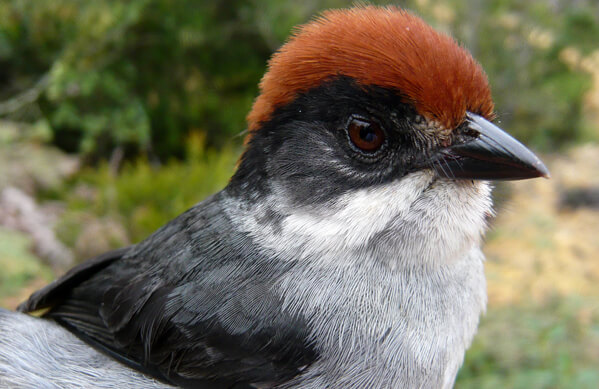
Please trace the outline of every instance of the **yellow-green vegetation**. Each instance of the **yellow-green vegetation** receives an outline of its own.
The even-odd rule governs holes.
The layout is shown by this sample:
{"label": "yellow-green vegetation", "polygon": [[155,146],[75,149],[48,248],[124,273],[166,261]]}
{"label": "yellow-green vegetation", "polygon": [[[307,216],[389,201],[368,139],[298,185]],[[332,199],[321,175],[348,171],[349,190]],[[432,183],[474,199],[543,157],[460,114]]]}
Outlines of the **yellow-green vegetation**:
{"label": "yellow-green vegetation", "polygon": [[[99,251],[122,246],[130,242],[134,243],[140,241],[165,223],[207,196],[223,188],[232,174],[239,152],[236,148],[226,147],[218,151],[204,149],[201,137],[193,136],[188,139],[189,156],[186,162],[172,160],[161,166],[154,166],[146,159],[139,159],[133,162],[127,162],[116,175],[106,163],[94,169],[86,169],[66,186],[62,193],[54,193],[67,203],[66,211],[57,227],[58,236],[70,247],[76,247],[78,241],[86,231],[86,226],[94,220],[112,220],[124,227],[125,234],[120,234],[113,228],[108,228],[104,236],[109,236],[105,247],[98,247]],[[99,253],[82,248],[82,253],[87,257]],[[94,233],[90,238],[97,243],[102,237]]]}
{"label": "yellow-green vegetation", "polygon": [[23,288],[35,281],[39,281],[37,284],[49,282],[53,277],[52,271],[30,252],[30,239],[27,235],[0,227],[0,306],[4,306],[13,305],[16,301],[8,300],[4,300],[8,297],[18,296],[24,297],[21,292]]}

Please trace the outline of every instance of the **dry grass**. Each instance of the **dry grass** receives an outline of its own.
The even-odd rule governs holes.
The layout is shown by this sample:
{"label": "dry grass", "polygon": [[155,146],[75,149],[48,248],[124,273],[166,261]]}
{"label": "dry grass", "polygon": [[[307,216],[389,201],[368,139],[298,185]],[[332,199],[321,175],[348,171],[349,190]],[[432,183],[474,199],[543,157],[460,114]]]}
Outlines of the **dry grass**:
{"label": "dry grass", "polygon": [[487,256],[486,268],[489,298],[488,313],[483,317],[473,344],[466,354],[465,363],[456,382],[457,389],[542,388],[599,388],[599,210],[590,208],[566,209],[560,206],[561,198],[566,191],[577,188],[599,187],[599,146],[589,145],[573,149],[564,155],[545,158],[552,175],[552,180],[533,180],[505,184],[498,192],[512,192],[508,200],[499,201],[497,217],[489,234],[484,250]]}
{"label": "dry grass", "polygon": [[552,297],[570,295],[599,297],[599,209],[584,208],[574,209],[564,209],[559,206],[561,194],[568,189],[594,186],[599,188],[599,146],[590,145],[574,149],[565,155],[548,159],[552,176],[550,180],[534,180],[512,183],[512,196],[500,209],[484,250],[488,259],[486,266],[490,307],[495,306],[530,302],[541,303]]}

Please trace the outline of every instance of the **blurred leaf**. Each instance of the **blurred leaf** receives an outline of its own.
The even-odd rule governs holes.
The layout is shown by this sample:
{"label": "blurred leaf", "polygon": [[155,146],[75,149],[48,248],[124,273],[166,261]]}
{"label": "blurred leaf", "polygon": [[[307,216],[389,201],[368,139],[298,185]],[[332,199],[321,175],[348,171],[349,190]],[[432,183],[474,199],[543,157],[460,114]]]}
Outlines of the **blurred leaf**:
{"label": "blurred leaf", "polygon": [[67,210],[57,228],[59,237],[69,245],[74,245],[86,219],[83,215],[90,215],[96,218],[110,218],[121,222],[132,240],[136,242],[148,236],[158,228],[204,198],[225,186],[232,172],[239,153],[234,149],[227,147],[218,152],[211,149],[205,149],[203,137],[199,132],[189,138],[190,155],[186,164],[173,160],[161,167],[152,166],[146,159],[140,159],[134,162],[125,164],[118,174],[114,175],[109,166],[105,164],[94,170],[88,170],[79,175],[70,185],[70,190],[58,193],[58,196],[66,196]]}

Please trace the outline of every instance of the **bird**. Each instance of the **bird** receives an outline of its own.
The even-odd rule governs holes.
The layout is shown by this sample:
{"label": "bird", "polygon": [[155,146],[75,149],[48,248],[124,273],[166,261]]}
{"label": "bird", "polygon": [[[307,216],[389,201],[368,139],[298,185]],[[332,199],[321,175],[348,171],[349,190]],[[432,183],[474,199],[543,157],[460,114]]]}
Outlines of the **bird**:
{"label": "bird", "polygon": [[257,97],[247,117],[247,137],[236,170],[225,188],[192,207],[139,243],[89,259],[34,294],[14,311],[0,310],[0,384],[10,387],[50,387],[327,388],[451,388],[486,307],[483,237],[493,213],[491,181],[549,177],[549,171],[535,154],[494,123],[495,113],[488,79],[479,63],[450,36],[438,32],[413,13],[398,7],[362,5],[346,9],[328,10],[298,28],[270,60]]}

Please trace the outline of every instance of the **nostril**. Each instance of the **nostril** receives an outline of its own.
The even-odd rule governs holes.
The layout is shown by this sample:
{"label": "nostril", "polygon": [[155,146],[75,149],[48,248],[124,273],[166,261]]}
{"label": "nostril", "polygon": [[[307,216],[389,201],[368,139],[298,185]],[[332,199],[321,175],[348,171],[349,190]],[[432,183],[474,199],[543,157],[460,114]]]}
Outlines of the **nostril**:
{"label": "nostril", "polygon": [[469,126],[468,126],[463,129],[462,134],[468,137],[474,138],[478,138],[480,136],[480,132],[476,130]]}

